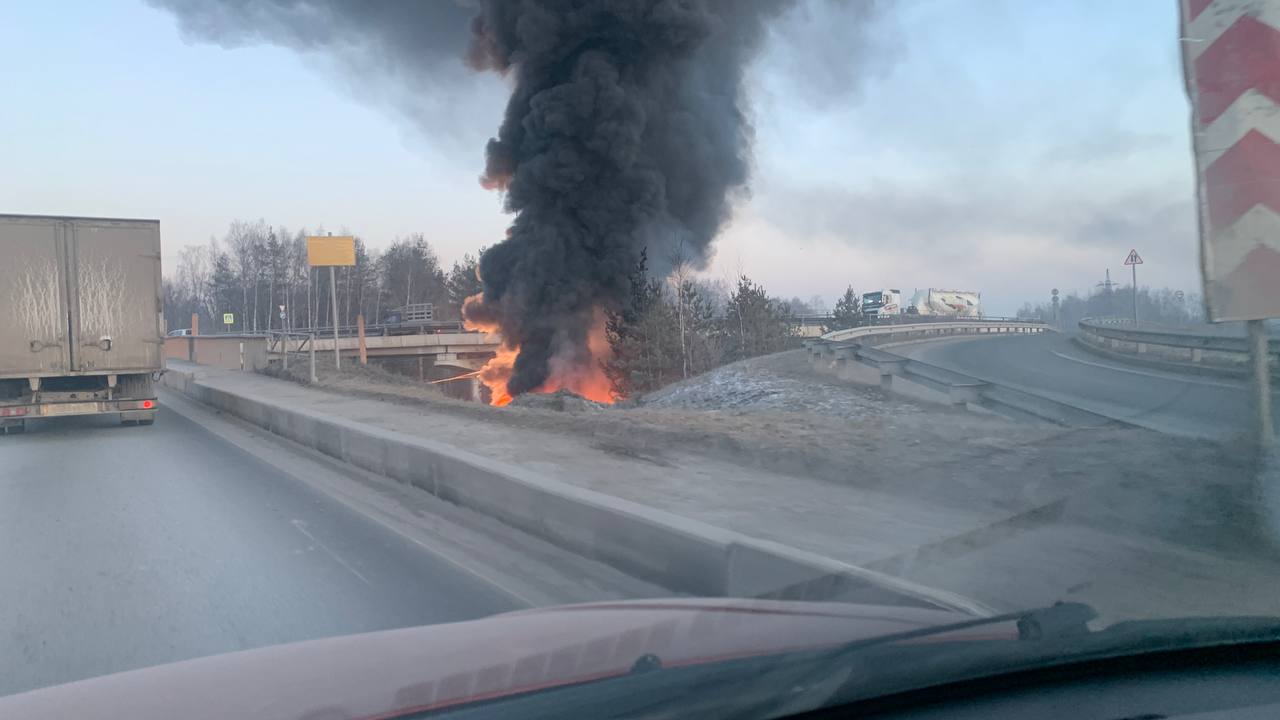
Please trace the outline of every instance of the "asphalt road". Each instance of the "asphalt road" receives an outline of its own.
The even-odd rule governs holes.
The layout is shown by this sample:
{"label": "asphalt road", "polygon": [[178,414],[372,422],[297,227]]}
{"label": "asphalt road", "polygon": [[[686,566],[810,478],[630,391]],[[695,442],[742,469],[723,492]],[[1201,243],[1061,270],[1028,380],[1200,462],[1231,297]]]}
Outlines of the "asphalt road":
{"label": "asphalt road", "polygon": [[[1253,397],[1245,381],[1176,374],[1102,358],[1076,346],[1068,337],[1055,333],[921,343],[894,348],[894,352],[989,381],[997,382],[1056,399],[1113,418],[1158,431],[1190,436],[1226,439],[1250,432]],[[1280,422],[1280,396],[1273,399],[1273,411]]]}
{"label": "asphalt road", "polygon": [[[265,441],[246,432],[233,444],[187,416],[163,407],[154,427],[122,427],[112,418],[70,418],[29,423],[28,433],[0,439],[0,695],[114,672],[211,654],[313,638],[475,618],[528,606],[530,602],[415,538],[407,536],[242,447]],[[539,576],[555,574],[516,550],[498,545],[493,552]],[[461,533],[416,507],[406,514],[415,524],[432,524],[442,536],[456,538]],[[469,539],[467,552],[488,552],[482,541]],[[317,478],[329,472],[318,466],[306,471]],[[307,458],[284,459],[306,469]],[[590,578],[593,588],[609,583]],[[520,540],[507,545],[535,547]]]}

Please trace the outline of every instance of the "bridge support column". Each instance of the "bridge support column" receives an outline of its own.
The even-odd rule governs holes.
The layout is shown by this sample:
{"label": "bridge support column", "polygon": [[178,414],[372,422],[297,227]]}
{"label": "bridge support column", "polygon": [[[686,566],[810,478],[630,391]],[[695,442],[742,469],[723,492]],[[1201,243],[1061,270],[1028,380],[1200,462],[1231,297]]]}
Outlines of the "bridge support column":
{"label": "bridge support column", "polygon": [[971,402],[977,402],[979,399],[979,388],[974,386],[953,386],[948,389],[948,399],[951,404],[957,406],[964,406]]}
{"label": "bridge support column", "polygon": [[481,383],[478,377],[471,377],[469,381],[470,396],[472,401],[477,402],[482,402]]}

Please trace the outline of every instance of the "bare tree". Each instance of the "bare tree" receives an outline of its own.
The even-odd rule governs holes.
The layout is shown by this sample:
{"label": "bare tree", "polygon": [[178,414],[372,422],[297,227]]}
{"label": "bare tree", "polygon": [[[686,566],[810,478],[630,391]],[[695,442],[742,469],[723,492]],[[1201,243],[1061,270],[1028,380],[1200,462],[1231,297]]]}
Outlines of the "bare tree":
{"label": "bare tree", "polygon": [[671,270],[667,278],[668,287],[674,300],[681,359],[682,378],[688,378],[690,374],[691,360],[688,315],[687,299],[685,290],[691,279],[692,274],[685,251],[684,238],[682,236],[677,238],[673,244],[669,260]]}

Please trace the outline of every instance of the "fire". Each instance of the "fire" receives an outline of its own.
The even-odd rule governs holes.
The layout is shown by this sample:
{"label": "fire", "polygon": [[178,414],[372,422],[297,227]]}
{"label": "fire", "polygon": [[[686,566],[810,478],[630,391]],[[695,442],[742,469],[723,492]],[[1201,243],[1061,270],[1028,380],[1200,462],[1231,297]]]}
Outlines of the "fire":
{"label": "fire", "polygon": [[[532,392],[550,393],[563,388],[594,401],[610,404],[615,401],[612,391],[612,386],[601,365],[601,361],[608,359],[611,355],[605,329],[605,317],[603,312],[597,310],[588,338],[587,346],[591,359],[585,366],[575,363],[551,361],[551,375],[545,383]],[[519,349],[503,342],[494,356],[479,370],[478,377],[490,392],[490,404],[504,407],[514,399],[508,390],[508,384]],[[500,332],[496,326],[465,320],[467,329],[491,333]],[[477,295],[468,299],[467,304],[481,296]]]}

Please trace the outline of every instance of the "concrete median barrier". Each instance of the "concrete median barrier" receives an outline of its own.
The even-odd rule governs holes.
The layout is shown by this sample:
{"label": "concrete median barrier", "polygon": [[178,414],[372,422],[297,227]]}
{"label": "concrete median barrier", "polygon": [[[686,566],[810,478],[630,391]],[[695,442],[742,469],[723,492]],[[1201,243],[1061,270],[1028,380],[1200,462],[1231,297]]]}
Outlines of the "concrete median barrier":
{"label": "concrete median barrier", "polygon": [[631,575],[678,592],[704,596],[735,596],[863,602],[941,608],[981,615],[991,612],[980,604],[955,594],[919,585],[772,542],[760,540],[626,500],[571,485],[452,446],[309,411],[276,406],[202,382],[198,372],[170,368],[161,384],[197,401],[347,463],[421,489],[447,501],[491,517],[579,555],[605,563]]}

